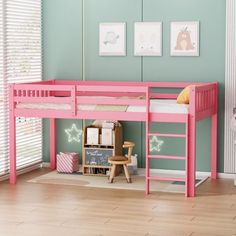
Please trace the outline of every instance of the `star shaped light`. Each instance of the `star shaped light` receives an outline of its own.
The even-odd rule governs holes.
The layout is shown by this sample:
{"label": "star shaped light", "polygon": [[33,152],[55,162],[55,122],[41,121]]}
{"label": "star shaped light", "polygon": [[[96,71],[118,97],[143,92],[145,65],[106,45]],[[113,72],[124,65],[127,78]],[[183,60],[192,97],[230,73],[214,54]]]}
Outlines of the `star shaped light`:
{"label": "star shaped light", "polygon": [[81,140],[82,131],[77,128],[75,124],[72,124],[72,127],[69,129],[65,129],[65,131],[68,136],[68,142],[74,142],[72,141],[79,142],[80,144]]}
{"label": "star shaped light", "polygon": [[152,138],[150,140],[150,152],[156,151],[159,152],[161,151],[161,146],[163,145],[164,141],[157,138],[157,136],[152,136]]}

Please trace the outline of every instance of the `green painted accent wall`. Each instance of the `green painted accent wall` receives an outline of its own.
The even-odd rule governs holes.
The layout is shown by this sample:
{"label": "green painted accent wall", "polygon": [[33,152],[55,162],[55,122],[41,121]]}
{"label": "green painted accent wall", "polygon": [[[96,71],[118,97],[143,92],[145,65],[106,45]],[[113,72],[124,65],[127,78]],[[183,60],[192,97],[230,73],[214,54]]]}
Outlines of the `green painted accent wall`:
{"label": "green painted accent wall", "polygon": [[[43,79],[47,80],[50,79],[77,80],[82,80],[82,67],[83,63],[82,50],[82,0],[71,0],[67,1],[63,0],[47,0],[43,2]],[[56,129],[57,144],[57,152],[64,151],[72,151],[81,152],[81,146],[74,142],[69,143],[65,131],[65,129],[71,128],[72,124],[76,124],[77,128],[82,128],[82,120],[65,120],[61,119],[56,121],[57,131]],[[45,118],[44,122],[43,133],[43,151],[44,161],[49,161],[49,152],[50,148],[49,139],[49,122]]]}
{"label": "green painted accent wall", "polygon": [[[141,1],[133,0],[85,0],[85,18],[85,67],[85,76],[86,80],[102,80],[141,81],[142,75],[141,57],[133,57],[133,36],[134,35],[133,24],[136,21],[141,21],[142,9]],[[99,48],[99,22],[126,22],[127,36],[127,56],[123,57],[112,56],[112,57],[98,56]]]}
{"label": "green painted accent wall", "polygon": [[[83,76],[87,80],[158,81],[219,81],[219,162],[218,171],[223,172],[224,118],[224,98],[225,24],[225,0],[219,0],[142,0],[84,0],[84,21],[82,13],[82,0],[48,0],[43,2],[43,58],[44,64],[43,71],[45,80],[52,78],[70,80],[81,80]],[[200,21],[200,57],[170,57],[170,21]],[[133,22],[142,21],[163,21],[163,57],[133,57]],[[127,30],[127,57],[99,57],[98,52],[98,27],[100,22],[126,22]],[[210,153],[210,130],[211,124],[210,120],[204,120],[197,125],[197,169],[201,171],[209,171],[210,167],[209,159]],[[140,122],[123,122],[125,139],[133,140],[136,144],[134,152],[139,154],[139,166],[145,167],[145,125]],[[81,121],[59,120],[57,124],[57,151],[81,151],[81,144],[67,142],[64,129],[71,127],[72,123],[76,123],[78,128],[83,126]],[[184,141],[169,138],[164,140],[161,153],[168,154],[184,155]],[[152,162],[151,167],[156,168],[183,169],[185,163],[161,160]],[[183,132],[185,128],[178,125],[160,124],[152,127],[165,132],[172,131]],[[44,131],[44,160],[49,161],[49,145],[48,122],[45,122]],[[82,27],[84,23],[84,59],[82,47],[83,32]]]}
{"label": "green painted accent wall", "polygon": [[63,0],[48,0],[43,2],[43,76],[45,80],[52,79],[59,79],[78,80],[82,79],[82,8],[82,0],[71,0],[67,1]]}

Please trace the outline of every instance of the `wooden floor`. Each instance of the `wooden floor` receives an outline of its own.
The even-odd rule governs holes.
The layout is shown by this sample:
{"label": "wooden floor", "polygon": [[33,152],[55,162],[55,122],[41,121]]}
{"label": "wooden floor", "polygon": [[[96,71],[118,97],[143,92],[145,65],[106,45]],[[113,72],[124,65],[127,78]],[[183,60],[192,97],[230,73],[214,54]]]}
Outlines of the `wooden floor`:
{"label": "wooden floor", "polygon": [[0,236],[46,236],[53,235],[57,236],[94,235],[100,236],[104,235],[119,236],[124,235],[149,236],[153,235],[166,236],[236,236],[236,187],[233,186],[233,180],[221,180],[213,181],[209,180],[198,188],[196,198],[186,198],[181,194],[160,193],[156,192],[146,197],[142,191],[113,190],[109,189],[99,189],[82,187],[28,183],[27,180],[45,173],[49,170],[44,170],[35,171],[19,177],[17,185],[9,185],[7,181],[0,183]]}

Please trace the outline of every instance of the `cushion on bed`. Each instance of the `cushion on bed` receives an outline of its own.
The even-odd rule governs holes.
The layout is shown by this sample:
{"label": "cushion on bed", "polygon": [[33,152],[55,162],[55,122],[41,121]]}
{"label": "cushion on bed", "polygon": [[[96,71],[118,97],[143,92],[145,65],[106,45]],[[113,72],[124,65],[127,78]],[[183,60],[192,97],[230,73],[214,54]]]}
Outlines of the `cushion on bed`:
{"label": "cushion on bed", "polygon": [[191,87],[195,86],[194,85],[190,85],[186,87],[180,92],[180,93],[177,98],[177,103],[180,104],[189,104],[190,96],[190,91]]}

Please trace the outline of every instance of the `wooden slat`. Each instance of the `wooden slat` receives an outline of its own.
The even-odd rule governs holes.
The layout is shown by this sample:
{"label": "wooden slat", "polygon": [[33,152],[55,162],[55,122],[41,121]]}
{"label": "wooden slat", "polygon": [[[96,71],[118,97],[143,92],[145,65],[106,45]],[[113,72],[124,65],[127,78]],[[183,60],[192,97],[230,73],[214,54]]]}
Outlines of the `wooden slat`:
{"label": "wooden slat", "polygon": [[176,181],[185,182],[185,179],[183,178],[169,177],[154,176],[150,176],[149,178],[148,176],[148,179],[153,180],[168,181]]}
{"label": "wooden slat", "polygon": [[177,156],[163,155],[148,155],[148,158],[161,159],[166,159],[181,160],[185,160],[186,158],[186,156]]}
{"label": "wooden slat", "polygon": [[148,136],[154,136],[167,137],[171,137],[182,138],[186,138],[186,134],[176,134],[162,133],[149,133]]}

